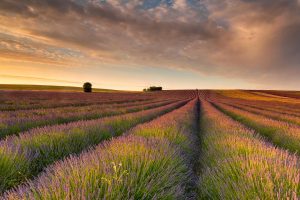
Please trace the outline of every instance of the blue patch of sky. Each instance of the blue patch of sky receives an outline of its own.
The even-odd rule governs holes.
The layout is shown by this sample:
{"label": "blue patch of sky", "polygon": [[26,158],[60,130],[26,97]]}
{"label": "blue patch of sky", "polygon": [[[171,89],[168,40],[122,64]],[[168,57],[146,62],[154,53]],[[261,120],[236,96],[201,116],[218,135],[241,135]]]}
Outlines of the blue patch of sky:
{"label": "blue patch of sky", "polygon": [[74,2],[79,5],[82,6],[86,5],[88,1],[86,0],[75,0]]}
{"label": "blue patch of sky", "polygon": [[[90,3],[90,0],[72,0],[77,4],[83,6],[88,5],[86,4]],[[101,4],[102,3],[106,3],[110,1],[108,0],[97,0],[92,2],[96,3],[94,2]],[[129,1],[127,0],[121,0],[124,1]],[[114,1],[116,0],[112,0]]]}
{"label": "blue patch of sky", "polygon": [[220,18],[219,18],[215,20],[217,24],[218,25],[224,28],[225,29],[229,29],[230,28],[230,24],[227,20]]}
{"label": "blue patch of sky", "polygon": [[207,19],[210,14],[209,10],[207,8],[204,3],[200,0],[186,0],[188,5],[194,10],[196,10],[200,15],[203,19]]}
{"label": "blue patch of sky", "polygon": [[75,50],[66,48],[56,47],[49,46],[45,48],[47,49],[46,50],[50,53],[54,53],[65,56],[72,57],[77,57],[75,58],[83,57],[83,56],[82,52]]}
{"label": "blue patch of sky", "polygon": [[150,9],[158,7],[162,5],[166,5],[170,7],[174,4],[174,1],[172,0],[144,0],[142,5],[141,8],[144,9]]}

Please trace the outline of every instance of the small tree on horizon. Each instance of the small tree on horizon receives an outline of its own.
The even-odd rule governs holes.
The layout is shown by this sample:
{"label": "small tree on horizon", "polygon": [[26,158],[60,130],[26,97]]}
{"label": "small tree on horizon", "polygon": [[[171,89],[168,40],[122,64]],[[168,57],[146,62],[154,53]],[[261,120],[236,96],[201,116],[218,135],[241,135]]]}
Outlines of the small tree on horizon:
{"label": "small tree on horizon", "polygon": [[92,92],[92,84],[88,82],[85,82],[83,86],[83,88],[84,92],[88,93]]}

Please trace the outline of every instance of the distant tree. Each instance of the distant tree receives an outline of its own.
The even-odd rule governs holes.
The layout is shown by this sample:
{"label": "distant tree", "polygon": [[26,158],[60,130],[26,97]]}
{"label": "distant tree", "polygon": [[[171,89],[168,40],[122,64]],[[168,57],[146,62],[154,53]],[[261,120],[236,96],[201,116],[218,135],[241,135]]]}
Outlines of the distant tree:
{"label": "distant tree", "polygon": [[143,89],[144,92],[151,91],[149,92],[156,91],[162,91],[162,89],[164,88],[155,86],[151,86],[148,88]]}
{"label": "distant tree", "polygon": [[162,87],[151,86],[149,89],[151,91],[161,91],[162,89]]}
{"label": "distant tree", "polygon": [[91,91],[92,93],[92,84],[88,82],[86,82],[85,84],[84,82],[83,88],[84,92],[90,93]]}

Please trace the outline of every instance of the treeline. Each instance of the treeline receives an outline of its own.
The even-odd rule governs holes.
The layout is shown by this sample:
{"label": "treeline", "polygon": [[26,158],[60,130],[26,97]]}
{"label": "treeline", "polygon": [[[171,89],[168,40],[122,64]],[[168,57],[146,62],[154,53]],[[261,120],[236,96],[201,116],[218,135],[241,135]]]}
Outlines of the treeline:
{"label": "treeline", "polygon": [[151,91],[162,91],[163,88],[162,87],[152,86],[151,87],[143,89],[144,92]]}

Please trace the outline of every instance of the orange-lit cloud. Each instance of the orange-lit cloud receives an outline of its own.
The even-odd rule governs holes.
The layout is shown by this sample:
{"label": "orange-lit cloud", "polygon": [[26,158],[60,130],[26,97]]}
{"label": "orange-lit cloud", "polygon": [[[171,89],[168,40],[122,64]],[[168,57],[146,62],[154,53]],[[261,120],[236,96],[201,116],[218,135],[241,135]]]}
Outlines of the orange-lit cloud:
{"label": "orange-lit cloud", "polygon": [[113,65],[123,66],[123,70],[127,70],[127,66],[141,67],[148,66],[192,71],[206,76],[217,76],[234,79],[238,78],[252,84],[283,86],[296,90],[300,83],[298,76],[300,72],[300,6],[298,0],[171,0],[167,1],[133,0],[129,1],[117,0],[98,1],[94,0],[45,0],[35,1],[1,0],[0,5],[0,60],[10,60],[13,66],[15,62],[31,62],[37,65],[47,67],[51,66],[95,68],[103,68]]}

